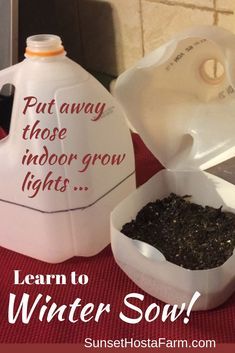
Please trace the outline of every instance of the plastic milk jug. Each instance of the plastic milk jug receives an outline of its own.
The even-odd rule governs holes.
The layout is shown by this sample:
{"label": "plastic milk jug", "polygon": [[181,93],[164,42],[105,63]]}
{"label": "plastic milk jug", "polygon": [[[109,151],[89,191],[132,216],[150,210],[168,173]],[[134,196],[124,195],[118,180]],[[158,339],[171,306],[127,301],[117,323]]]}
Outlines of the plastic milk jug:
{"label": "plastic milk jug", "polygon": [[74,256],[91,256],[97,254],[110,242],[109,218],[112,208],[135,188],[134,159],[131,137],[123,116],[118,104],[102,85],[80,66],[67,57],[59,37],[54,35],[37,35],[28,38],[26,52],[24,61],[0,72],[0,87],[7,83],[15,85],[15,94],[9,135],[0,142],[0,212],[1,222],[0,245],[7,248],[47,262],[60,262]]}
{"label": "plastic milk jug", "polygon": [[[125,72],[118,78],[114,92],[131,124],[141,136],[146,145],[166,168],[159,172],[119,204],[111,214],[111,241],[113,253],[116,261],[123,270],[142,290],[159,299],[172,305],[185,303],[189,307],[194,293],[199,292],[200,297],[193,306],[193,310],[206,310],[214,308],[225,302],[235,290],[235,252],[222,266],[204,270],[190,270],[171,263],[160,251],[145,242],[130,239],[121,230],[124,224],[136,218],[137,213],[148,203],[168,196],[172,192],[181,196],[191,195],[191,201],[201,205],[218,208],[235,213],[235,180],[231,162],[234,166],[235,148],[235,34],[214,26],[202,26],[192,28],[178,34],[172,39],[143,58],[136,65]],[[219,172],[221,168],[225,168],[219,175],[211,172],[214,167]],[[229,163],[230,169],[225,165],[221,166],[225,163]],[[207,256],[212,256],[209,251]]]}

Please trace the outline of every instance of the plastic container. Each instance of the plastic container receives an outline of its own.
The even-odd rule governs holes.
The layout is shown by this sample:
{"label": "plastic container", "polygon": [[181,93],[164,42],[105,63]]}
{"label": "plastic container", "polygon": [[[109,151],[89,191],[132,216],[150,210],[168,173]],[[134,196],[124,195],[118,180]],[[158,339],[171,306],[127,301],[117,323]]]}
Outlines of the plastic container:
{"label": "plastic container", "polygon": [[[198,290],[201,295],[194,305],[193,310],[202,310],[211,309],[223,303],[235,291],[235,252],[222,266],[208,270],[188,270],[168,262],[158,250],[147,244],[129,238],[119,231],[125,223],[130,222],[147,203],[168,196],[172,192],[182,196],[186,194],[192,195],[192,202],[213,207],[223,206],[223,210],[235,212],[235,185],[206,172],[206,169],[233,157],[235,153],[235,95],[234,91],[235,77],[234,61],[235,55],[235,35],[219,28],[206,26],[191,29],[179,35],[143,59],[135,66],[120,76],[115,87],[115,94],[122,106],[130,122],[139,133],[147,146],[167,169],[153,176],[150,180],[120,203],[113,211],[111,217],[111,238],[112,250],[116,261],[125,273],[142,289],[153,296],[167,303],[180,305],[184,302],[188,305],[194,293]],[[211,63],[215,65],[212,70],[218,70],[215,77],[211,74]]]}
{"label": "plastic container", "polygon": [[[1,222],[0,245],[7,248],[47,262],[61,262],[75,255],[90,256],[97,254],[110,242],[110,229],[109,224],[110,212],[117,203],[135,189],[134,162],[133,148],[130,133],[118,104],[103,86],[79,65],[67,58],[59,37],[52,35],[36,35],[27,39],[26,60],[0,72],[0,87],[7,83],[13,84],[16,88],[9,136],[0,141],[0,206]],[[56,157],[41,164],[27,161],[30,153],[40,156],[47,150],[50,155],[62,156],[60,162],[53,163]],[[78,111],[72,113],[71,108],[73,103],[81,105]],[[54,128],[57,132],[56,138],[46,138],[50,129],[50,137]],[[71,153],[78,156],[71,159],[71,163],[63,163]],[[62,129],[67,129],[66,133],[58,138],[58,132]],[[61,110],[62,104],[67,104],[68,110]],[[23,134],[27,124],[29,127],[27,133]],[[36,191],[41,179],[42,183],[38,192]],[[35,131],[42,129],[38,136]],[[34,125],[34,134],[30,136]],[[119,164],[116,159],[120,154]],[[97,154],[97,159],[91,159]]]}

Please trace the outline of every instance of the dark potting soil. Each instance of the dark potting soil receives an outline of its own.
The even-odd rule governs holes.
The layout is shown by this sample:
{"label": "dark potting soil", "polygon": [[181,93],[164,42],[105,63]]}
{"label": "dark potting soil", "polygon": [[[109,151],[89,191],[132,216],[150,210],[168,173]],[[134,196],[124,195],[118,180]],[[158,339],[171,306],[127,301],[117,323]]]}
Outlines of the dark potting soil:
{"label": "dark potting soil", "polygon": [[211,269],[222,265],[233,253],[235,246],[235,214],[228,212],[223,212],[221,207],[217,209],[208,206],[204,207],[190,202],[190,196],[181,197],[172,193],[169,197],[149,203],[138,213],[136,219],[124,225],[122,229],[122,233],[131,238],[145,242],[157,248],[165,257],[169,261],[187,269],[196,270]]}

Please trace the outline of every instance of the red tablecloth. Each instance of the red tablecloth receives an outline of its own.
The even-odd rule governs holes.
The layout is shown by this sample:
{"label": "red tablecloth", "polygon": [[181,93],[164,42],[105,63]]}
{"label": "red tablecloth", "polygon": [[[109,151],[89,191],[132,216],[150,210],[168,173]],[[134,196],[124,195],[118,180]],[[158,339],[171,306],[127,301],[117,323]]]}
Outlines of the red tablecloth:
{"label": "red tablecloth", "polygon": [[6,136],[6,134],[4,130],[0,127],[0,140]]}
{"label": "red tablecloth", "polygon": [[[0,292],[1,296],[0,307],[0,341],[6,343],[72,343],[83,342],[86,337],[97,339],[106,339],[131,338],[140,339],[164,337],[171,339],[215,339],[219,343],[235,342],[235,294],[222,306],[214,310],[203,312],[192,312],[188,326],[183,324],[183,319],[178,319],[175,323],[167,322],[163,323],[160,319],[151,323],[142,322],[135,325],[126,324],[118,318],[118,314],[124,307],[122,303],[126,294],[133,292],[145,294],[145,300],[141,308],[145,308],[155,300],[162,308],[164,304],[141,291],[119,268],[114,261],[109,245],[103,252],[93,258],[73,258],[64,263],[55,265],[43,263],[7,250],[0,247],[1,274]],[[97,305],[102,302],[111,304],[111,313],[101,319],[99,323],[93,321],[86,323],[79,322],[75,324],[69,323],[68,320],[61,322],[55,321],[50,323],[42,322],[35,316],[27,326],[19,323],[10,326],[7,319],[9,292],[15,293],[19,300],[24,292],[30,293],[31,303],[35,299],[38,293],[47,294],[51,296],[54,302],[62,305],[72,303],[77,297],[82,298],[83,303],[93,302]],[[29,273],[36,274],[40,273],[44,274],[55,273],[68,275],[73,271],[80,273],[86,273],[89,277],[89,284],[84,287],[80,286],[76,287],[71,285],[61,286],[17,286],[13,284],[13,269],[20,269],[23,275]],[[137,135],[133,135],[133,139],[136,153],[137,181],[139,185],[144,182],[161,168],[159,164],[143,144]]]}

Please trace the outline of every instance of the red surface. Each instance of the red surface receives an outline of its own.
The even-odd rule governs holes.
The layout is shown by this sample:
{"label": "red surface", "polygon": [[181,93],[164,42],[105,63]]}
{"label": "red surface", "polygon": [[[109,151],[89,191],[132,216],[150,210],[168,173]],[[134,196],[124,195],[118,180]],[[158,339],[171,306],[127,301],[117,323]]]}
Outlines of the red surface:
{"label": "red surface", "polygon": [[0,127],[0,140],[6,136],[6,134],[4,130]]}
{"label": "red surface", "polygon": [[[93,258],[73,258],[62,264],[52,265],[40,262],[4,249],[0,247],[1,275],[0,293],[1,297],[0,306],[0,343],[72,343],[83,342],[86,337],[109,339],[128,338],[140,339],[164,337],[174,339],[214,339],[219,343],[235,342],[235,294],[222,306],[214,310],[206,312],[196,312],[191,314],[189,325],[183,325],[183,317],[173,323],[169,322],[164,323],[159,319],[152,323],[142,322],[135,325],[126,324],[119,319],[118,315],[120,311],[124,309],[123,300],[126,294],[133,292],[145,294],[145,299],[141,308],[145,308],[153,302],[157,302],[162,308],[164,304],[141,291],[117,266],[112,256],[110,245],[103,252]],[[69,323],[67,319],[61,323],[56,320],[50,323],[40,322],[35,314],[28,325],[19,324],[9,325],[7,317],[9,296],[10,292],[16,294],[19,301],[24,292],[30,294],[31,302],[35,299],[38,293],[51,296],[54,302],[61,305],[73,303],[77,297],[82,298],[82,303],[94,302],[97,306],[101,302],[111,304],[111,313],[103,316],[99,323],[92,321],[85,323],[78,322],[74,324]],[[89,284],[85,286],[73,286],[69,284],[65,286],[17,286],[13,284],[13,269],[20,269],[23,276],[29,273],[36,274],[41,273],[45,274],[52,273],[65,274],[69,275],[73,271],[80,273],[86,273],[89,277]],[[133,137],[136,155],[137,175],[138,184],[142,183],[162,167],[159,164],[145,147],[137,135]]]}

